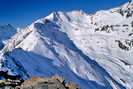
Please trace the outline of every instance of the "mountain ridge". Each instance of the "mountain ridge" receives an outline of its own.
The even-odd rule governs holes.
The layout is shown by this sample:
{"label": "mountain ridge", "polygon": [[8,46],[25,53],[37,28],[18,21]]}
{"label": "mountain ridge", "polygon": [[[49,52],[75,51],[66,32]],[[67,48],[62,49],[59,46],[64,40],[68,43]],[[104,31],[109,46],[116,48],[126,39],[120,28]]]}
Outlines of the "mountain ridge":
{"label": "mountain ridge", "polygon": [[18,32],[8,40],[5,46],[1,51],[1,60],[5,62],[1,67],[1,71],[7,71],[8,75],[20,75],[22,79],[26,79],[33,76],[50,76],[54,74],[58,74],[64,77],[66,80],[74,82],[79,85],[83,89],[132,89],[133,79],[132,72],[133,74],[132,68],[133,60],[132,62],[133,45],[132,32],[133,34],[132,25],[132,17],[133,19],[132,12],[132,4],[125,3],[123,6],[107,10],[100,11],[93,15],[89,15],[82,11],[75,11],[64,13],[66,12],[57,12],[53,13],[46,17],[38,20],[33,23],[24,29],[23,29]]}

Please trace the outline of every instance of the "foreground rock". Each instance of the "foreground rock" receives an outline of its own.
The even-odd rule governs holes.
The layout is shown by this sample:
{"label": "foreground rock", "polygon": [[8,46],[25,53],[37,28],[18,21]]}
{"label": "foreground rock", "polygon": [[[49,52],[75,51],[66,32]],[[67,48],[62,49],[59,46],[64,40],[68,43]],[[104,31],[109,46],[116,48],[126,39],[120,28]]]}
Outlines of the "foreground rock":
{"label": "foreground rock", "polygon": [[69,82],[65,82],[65,80],[57,75],[52,76],[51,78],[47,77],[33,77],[28,80],[23,81],[15,80],[1,80],[0,85],[0,89],[80,89],[74,84]]}

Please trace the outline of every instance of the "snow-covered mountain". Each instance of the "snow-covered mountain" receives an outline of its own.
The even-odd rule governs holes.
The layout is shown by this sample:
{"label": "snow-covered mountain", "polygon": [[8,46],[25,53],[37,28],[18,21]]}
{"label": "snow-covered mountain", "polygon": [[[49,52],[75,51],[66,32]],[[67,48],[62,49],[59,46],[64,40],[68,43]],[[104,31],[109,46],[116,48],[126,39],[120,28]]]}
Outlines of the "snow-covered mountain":
{"label": "snow-covered mountain", "polygon": [[50,76],[56,74],[58,74],[66,79],[66,80],[74,82],[79,85],[80,89],[133,89],[133,2],[132,0],[119,7],[108,10],[103,10],[98,12],[94,14],[88,14],[82,11],[74,11],[65,13],[60,11],[59,12],[55,12],[44,18],[38,20],[33,23],[24,29],[21,30],[14,35],[10,40],[6,41],[6,45],[4,47],[0,52],[1,56],[0,70],[12,76],[19,75],[21,78],[26,79],[32,76]]}

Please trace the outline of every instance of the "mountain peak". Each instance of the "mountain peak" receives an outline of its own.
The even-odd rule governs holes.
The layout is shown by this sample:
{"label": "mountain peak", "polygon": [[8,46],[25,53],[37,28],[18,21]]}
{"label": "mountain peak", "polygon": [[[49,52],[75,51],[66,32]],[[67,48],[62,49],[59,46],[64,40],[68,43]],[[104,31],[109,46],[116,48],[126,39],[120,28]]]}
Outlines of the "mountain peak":
{"label": "mountain peak", "polygon": [[[105,10],[99,11],[95,14],[92,15],[88,14],[81,10],[77,10],[69,12],[55,12],[44,18],[38,20],[27,27],[19,31],[13,36],[7,42],[2,50],[0,51],[2,55],[0,55],[0,74],[1,74],[0,78],[6,78],[11,75],[11,77],[20,75],[21,79],[26,79],[33,76],[52,76],[53,74],[57,74],[67,79],[67,81],[75,82],[82,89],[133,89],[133,63],[132,59],[133,49],[133,19],[132,21],[133,15],[133,0],[131,0],[125,4],[120,7],[114,8],[110,10]],[[1,33],[7,35],[11,30],[6,30],[2,28],[0,31],[8,33]]]}
{"label": "mountain peak", "polygon": [[71,13],[82,14],[86,13],[82,10],[74,10],[68,13]]}

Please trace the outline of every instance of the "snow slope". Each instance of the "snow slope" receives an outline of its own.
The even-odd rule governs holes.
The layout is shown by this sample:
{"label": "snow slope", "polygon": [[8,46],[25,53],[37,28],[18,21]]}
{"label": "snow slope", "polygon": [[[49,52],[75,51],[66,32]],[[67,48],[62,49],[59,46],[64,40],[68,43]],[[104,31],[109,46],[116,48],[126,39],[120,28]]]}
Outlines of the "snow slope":
{"label": "snow slope", "polygon": [[14,35],[11,39],[7,41],[7,43],[1,51],[1,60],[0,71],[8,71],[7,73],[10,75],[21,75],[21,78],[26,79],[32,76],[50,76],[56,74],[63,76],[66,80],[74,82],[79,85],[80,89],[133,89],[133,59],[132,61],[133,53],[133,1],[131,1],[119,7],[107,10],[98,11],[96,14],[90,15],[82,11],[74,11],[65,13],[60,11],[59,12],[55,12],[44,18],[38,20],[33,23],[24,29],[21,30]]}
{"label": "snow slope", "polygon": [[12,26],[9,24],[5,25],[0,25],[0,49],[2,49],[4,45],[6,40],[10,39],[12,35],[13,36],[16,32],[17,30]]}

